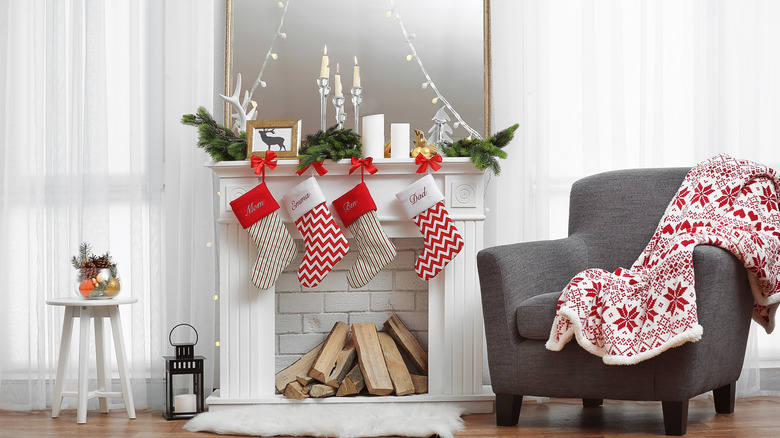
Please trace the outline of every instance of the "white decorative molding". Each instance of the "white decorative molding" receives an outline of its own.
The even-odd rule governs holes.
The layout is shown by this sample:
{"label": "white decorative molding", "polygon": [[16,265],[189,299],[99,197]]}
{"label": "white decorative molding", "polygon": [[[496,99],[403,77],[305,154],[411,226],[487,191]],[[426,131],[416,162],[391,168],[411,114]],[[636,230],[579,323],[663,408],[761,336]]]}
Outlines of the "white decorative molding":
{"label": "white decorative molding", "polygon": [[[464,249],[440,274],[429,282],[428,324],[429,366],[429,394],[398,397],[327,398],[316,402],[330,403],[442,402],[458,403],[469,413],[492,412],[494,396],[488,387],[483,387],[483,320],[476,265],[476,254],[483,246],[484,200],[484,174],[466,158],[445,158],[442,169],[432,175],[445,196],[445,204],[465,242]],[[261,182],[247,161],[206,163],[219,176],[219,191],[223,199],[216,217],[219,228],[220,302],[220,388],[206,400],[211,409],[239,405],[269,403],[300,403],[313,402],[288,400],[275,393],[275,289],[259,291],[249,281],[249,272],[256,256],[256,247],[236,219],[228,203]],[[386,233],[392,238],[421,237],[419,229],[404,214],[395,194],[421,177],[412,159],[386,159],[373,162],[380,171],[373,175],[366,174],[365,181],[376,203],[378,214]],[[328,174],[317,177],[328,202],[340,196],[360,182],[359,171],[349,175],[351,164],[326,161]],[[278,202],[286,192],[311,174],[296,175],[297,161],[281,160],[273,171],[266,171],[266,183]],[[283,207],[279,211],[294,237],[301,238]],[[349,232],[334,215],[347,236]]]}

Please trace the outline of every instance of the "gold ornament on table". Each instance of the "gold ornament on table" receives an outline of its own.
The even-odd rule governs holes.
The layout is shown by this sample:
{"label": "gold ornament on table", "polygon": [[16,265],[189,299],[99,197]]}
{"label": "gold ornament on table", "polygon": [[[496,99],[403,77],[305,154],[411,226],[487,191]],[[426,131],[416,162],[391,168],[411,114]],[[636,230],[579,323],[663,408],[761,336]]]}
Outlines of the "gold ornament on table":
{"label": "gold ornament on table", "polygon": [[79,255],[72,257],[71,264],[77,269],[76,284],[76,293],[81,297],[89,299],[103,299],[112,298],[120,292],[121,288],[116,265],[108,252],[102,255],[98,255],[92,254],[90,245],[86,243],[82,243],[79,247]]}
{"label": "gold ornament on table", "polygon": [[416,139],[414,148],[411,152],[412,159],[421,153],[427,158],[429,158],[438,153],[438,147],[434,144],[428,144],[424,136],[423,132],[419,130],[415,130]]}

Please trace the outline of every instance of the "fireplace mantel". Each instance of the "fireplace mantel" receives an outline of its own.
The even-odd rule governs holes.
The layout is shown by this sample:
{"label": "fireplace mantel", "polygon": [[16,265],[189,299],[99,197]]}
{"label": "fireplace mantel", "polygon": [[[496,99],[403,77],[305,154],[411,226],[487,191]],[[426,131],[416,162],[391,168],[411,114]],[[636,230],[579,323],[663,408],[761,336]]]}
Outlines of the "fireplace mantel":
{"label": "fireplace mantel", "polygon": [[[260,180],[247,161],[207,163],[219,178],[220,201],[217,214],[220,280],[220,388],[206,400],[212,410],[228,406],[269,403],[444,402],[458,403],[468,413],[492,412],[494,395],[482,385],[483,361],[483,331],[482,310],[476,266],[476,254],[483,246],[484,202],[484,172],[476,169],[468,158],[444,158],[442,169],[432,174],[445,197],[445,205],[465,241],[464,249],[440,274],[429,282],[428,322],[429,394],[398,397],[336,397],[302,401],[286,399],[275,393],[275,289],[260,291],[250,283],[249,274],[254,259],[248,257],[256,248],[233,214],[229,203],[258,184]],[[404,214],[395,194],[422,176],[411,159],[385,159],[373,161],[378,170],[376,174],[365,174],[365,181],[377,206],[377,212],[386,233],[392,238],[421,237],[419,229]],[[359,170],[349,176],[350,163],[325,161],[326,175],[315,177],[329,202],[340,196],[360,182]],[[296,174],[297,160],[280,160],[273,171],[266,170],[266,183],[277,201],[290,189],[311,175],[314,171],[308,171],[302,176]],[[302,238],[282,207],[279,212],[294,238]],[[347,237],[352,237],[335,216]]]}

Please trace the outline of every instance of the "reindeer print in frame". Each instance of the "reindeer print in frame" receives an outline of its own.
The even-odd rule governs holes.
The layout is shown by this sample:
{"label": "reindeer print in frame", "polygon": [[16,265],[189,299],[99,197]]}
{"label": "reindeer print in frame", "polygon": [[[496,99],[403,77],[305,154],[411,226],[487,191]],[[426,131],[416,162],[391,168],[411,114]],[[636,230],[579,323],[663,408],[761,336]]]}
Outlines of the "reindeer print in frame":
{"label": "reindeer print in frame", "polygon": [[246,125],[247,133],[246,137],[247,141],[247,159],[250,159],[252,155],[258,155],[264,157],[266,151],[274,151],[279,159],[296,159],[300,142],[300,132],[301,120],[249,120]]}

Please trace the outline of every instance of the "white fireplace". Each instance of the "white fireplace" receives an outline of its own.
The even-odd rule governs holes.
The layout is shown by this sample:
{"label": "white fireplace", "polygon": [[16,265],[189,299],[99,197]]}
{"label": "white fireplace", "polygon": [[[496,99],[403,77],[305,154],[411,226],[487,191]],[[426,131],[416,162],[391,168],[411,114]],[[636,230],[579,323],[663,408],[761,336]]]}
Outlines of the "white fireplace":
{"label": "white fireplace", "polygon": [[[484,173],[474,167],[469,158],[444,158],[443,167],[432,175],[444,194],[446,207],[465,242],[463,250],[438,276],[428,282],[428,328],[429,394],[398,397],[334,397],[323,399],[290,400],[275,393],[275,289],[259,290],[251,284],[249,273],[254,261],[255,245],[235,218],[229,203],[258,184],[260,180],[247,161],[207,163],[219,178],[218,233],[220,281],[219,304],[220,328],[220,388],[206,400],[211,410],[232,406],[271,403],[345,403],[440,402],[457,403],[468,413],[492,413],[494,396],[488,387],[483,386],[483,321],[475,256],[483,244],[484,204]],[[392,238],[422,237],[420,231],[404,214],[395,194],[422,176],[411,159],[383,159],[374,162],[379,171],[373,175],[366,173],[365,181],[375,201],[379,217],[385,231]],[[360,182],[360,171],[348,175],[351,164],[326,162],[327,175],[316,177],[329,203]],[[272,194],[279,200],[291,188],[310,176],[311,170],[303,176],[296,175],[297,161],[280,161],[273,171],[266,171],[266,182]],[[301,238],[300,234],[281,207],[279,211],[294,238]],[[347,237],[351,238],[350,231],[339,223]]]}

